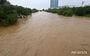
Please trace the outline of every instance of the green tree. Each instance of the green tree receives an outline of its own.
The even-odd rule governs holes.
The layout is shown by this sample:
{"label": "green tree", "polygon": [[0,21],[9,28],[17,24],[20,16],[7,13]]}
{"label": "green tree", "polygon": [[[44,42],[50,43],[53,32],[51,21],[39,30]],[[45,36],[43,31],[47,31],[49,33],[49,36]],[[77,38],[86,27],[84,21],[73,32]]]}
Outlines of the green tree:
{"label": "green tree", "polygon": [[32,13],[38,12],[38,10],[36,9],[32,9]]}
{"label": "green tree", "polygon": [[7,1],[8,0],[0,0],[0,4],[5,4]]}

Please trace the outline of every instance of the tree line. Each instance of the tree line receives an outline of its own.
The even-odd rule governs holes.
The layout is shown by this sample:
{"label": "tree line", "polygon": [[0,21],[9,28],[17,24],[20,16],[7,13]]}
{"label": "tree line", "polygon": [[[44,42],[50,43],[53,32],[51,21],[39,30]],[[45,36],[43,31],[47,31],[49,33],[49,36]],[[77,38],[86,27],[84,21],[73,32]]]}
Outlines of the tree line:
{"label": "tree line", "polygon": [[24,8],[25,7],[9,4],[11,3],[6,0],[0,0],[0,26],[7,26],[13,24],[15,24],[18,20],[18,16],[23,15],[27,16],[28,15],[32,14],[32,11],[33,13],[39,11],[36,9]]}
{"label": "tree line", "polygon": [[44,11],[55,13],[60,14],[58,15],[71,16],[75,15],[78,16],[83,16],[90,17],[90,6],[86,6],[84,7],[71,7],[73,8],[69,7],[65,7],[56,9],[57,8],[50,9],[52,8],[50,8]]}

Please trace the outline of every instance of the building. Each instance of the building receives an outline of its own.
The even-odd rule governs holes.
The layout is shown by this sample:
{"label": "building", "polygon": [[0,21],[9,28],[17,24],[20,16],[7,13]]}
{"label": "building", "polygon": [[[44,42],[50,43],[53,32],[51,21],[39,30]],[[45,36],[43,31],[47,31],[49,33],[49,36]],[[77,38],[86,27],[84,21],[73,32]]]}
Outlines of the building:
{"label": "building", "polygon": [[58,0],[50,0],[50,8],[58,8]]}

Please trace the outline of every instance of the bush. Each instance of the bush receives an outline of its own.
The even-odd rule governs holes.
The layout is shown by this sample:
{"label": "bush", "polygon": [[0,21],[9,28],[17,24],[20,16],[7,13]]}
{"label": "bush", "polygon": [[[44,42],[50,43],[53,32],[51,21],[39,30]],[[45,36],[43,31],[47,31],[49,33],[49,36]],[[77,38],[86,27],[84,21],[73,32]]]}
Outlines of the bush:
{"label": "bush", "polygon": [[32,13],[38,12],[38,10],[36,9],[32,9]]}
{"label": "bush", "polygon": [[78,7],[77,9],[76,7],[75,14],[75,15],[82,16],[86,15],[85,14],[85,8],[83,7]]}
{"label": "bush", "polygon": [[85,6],[86,12],[86,14],[90,14],[90,6]]}
{"label": "bush", "polygon": [[28,15],[32,13],[31,9],[22,7],[20,6],[16,6],[15,5],[14,10],[15,8],[19,16],[20,15]]}
{"label": "bush", "polygon": [[70,9],[66,10],[63,12],[64,17],[65,16],[72,16],[73,15],[73,11]]}
{"label": "bush", "polygon": [[56,12],[60,15],[63,15],[64,10],[60,9]]}
{"label": "bush", "polygon": [[4,26],[8,26],[9,24],[8,20],[6,19],[4,19],[0,21],[1,22],[0,25]]}
{"label": "bush", "polygon": [[[17,20],[17,16],[22,15],[26,15],[26,16],[32,13],[31,9],[22,7],[23,6],[16,6],[12,5],[6,0],[0,0],[0,25],[5,26],[12,25],[10,24],[15,24],[16,23],[18,19]],[[35,11],[36,11],[36,10],[35,9]]]}
{"label": "bush", "polygon": [[13,24],[17,22],[17,14],[16,10],[11,10],[11,7],[9,6],[0,6],[0,25],[5,26],[9,26],[7,25]]}
{"label": "bush", "polygon": [[90,14],[90,6],[87,6],[83,7],[75,7],[71,8],[67,7],[56,9],[51,9],[49,8],[48,10],[44,10],[48,12],[56,13],[60,15],[69,16],[77,15],[78,16],[84,16],[88,14]]}
{"label": "bush", "polygon": [[8,14],[2,17],[2,19],[0,21],[1,22],[0,25],[5,26],[12,25],[10,24],[15,24],[17,21],[17,12],[15,11],[14,10],[12,14]]}
{"label": "bush", "polygon": [[11,24],[15,24],[17,21],[17,14],[9,14],[8,16],[7,14],[7,19],[10,25]]}
{"label": "bush", "polygon": [[5,18],[5,14],[3,9],[0,5],[0,19],[1,19]]}

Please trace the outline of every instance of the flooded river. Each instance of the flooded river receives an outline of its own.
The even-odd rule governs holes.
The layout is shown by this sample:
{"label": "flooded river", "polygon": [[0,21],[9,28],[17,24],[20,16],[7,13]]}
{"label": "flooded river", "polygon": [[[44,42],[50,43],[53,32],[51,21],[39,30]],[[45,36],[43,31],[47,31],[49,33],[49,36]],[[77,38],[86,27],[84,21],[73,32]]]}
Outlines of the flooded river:
{"label": "flooded river", "polygon": [[[0,27],[0,56],[90,56],[90,18],[81,17],[77,16],[70,17],[66,17],[55,14],[44,12],[39,12],[35,13],[29,16],[25,19],[19,19],[19,22],[17,24],[7,27]],[[85,51],[88,53],[79,53],[78,55],[78,52],[82,52],[80,51]],[[74,52],[72,51],[77,52],[77,53],[71,53]]]}

